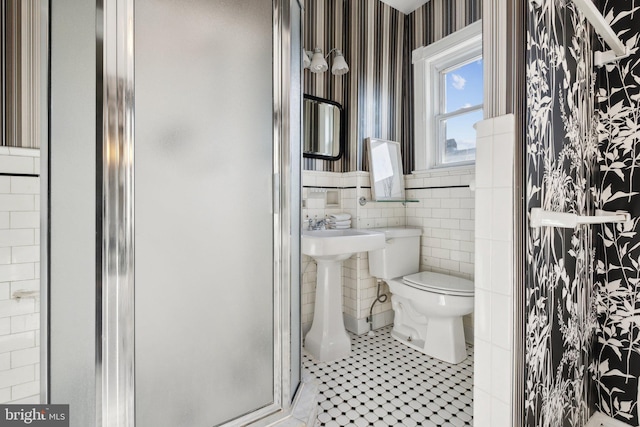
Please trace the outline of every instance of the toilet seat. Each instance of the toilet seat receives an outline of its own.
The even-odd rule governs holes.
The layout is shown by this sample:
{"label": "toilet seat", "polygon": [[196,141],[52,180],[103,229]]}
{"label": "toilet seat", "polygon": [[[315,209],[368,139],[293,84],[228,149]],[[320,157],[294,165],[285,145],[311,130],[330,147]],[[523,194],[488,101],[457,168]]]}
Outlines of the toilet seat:
{"label": "toilet seat", "polygon": [[474,283],[469,280],[432,272],[421,272],[409,275],[403,277],[403,284],[417,289],[439,294],[457,296],[468,296],[472,297],[474,294]]}

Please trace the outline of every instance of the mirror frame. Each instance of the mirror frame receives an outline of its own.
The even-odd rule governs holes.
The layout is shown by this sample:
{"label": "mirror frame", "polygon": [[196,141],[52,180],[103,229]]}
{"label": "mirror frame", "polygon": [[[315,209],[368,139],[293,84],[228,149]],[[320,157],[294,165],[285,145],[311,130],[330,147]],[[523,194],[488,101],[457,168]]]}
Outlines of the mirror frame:
{"label": "mirror frame", "polygon": [[[371,195],[373,200],[378,201],[400,201],[404,202],[406,199],[404,184],[404,177],[402,161],[401,147],[399,142],[375,138],[366,138],[368,154],[371,189]],[[395,153],[395,161],[390,159],[393,172],[393,180],[399,179],[400,189],[400,195],[397,197],[390,196],[388,197],[376,191],[376,173],[373,167],[373,154],[372,145],[374,144],[386,144],[391,152],[392,149]]]}
{"label": "mirror frame", "polygon": [[[335,161],[340,159],[343,155],[345,150],[345,116],[343,107],[340,103],[330,100],[306,94],[303,94],[303,103],[302,108],[303,120],[302,145],[303,157],[310,158]],[[339,146],[339,153],[335,156],[329,156],[312,152],[304,151],[304,133],[306,126],[304,122],[304,103],[306,99],[332,105],[338,108],[340,113]]]}

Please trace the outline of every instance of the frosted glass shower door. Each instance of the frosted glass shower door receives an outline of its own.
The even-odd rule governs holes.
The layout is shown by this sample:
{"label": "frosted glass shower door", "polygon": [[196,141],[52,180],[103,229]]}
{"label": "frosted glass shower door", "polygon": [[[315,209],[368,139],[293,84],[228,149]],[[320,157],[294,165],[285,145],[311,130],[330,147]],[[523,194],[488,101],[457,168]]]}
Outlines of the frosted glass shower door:
{"label": "frosted glass shower door", "polygon": [[272,203],[273,162],[272,33],[272,2],[263,0],[135,0],[135,373],[136,427],[211,427],[273,403],[274,399],[274,225]]}

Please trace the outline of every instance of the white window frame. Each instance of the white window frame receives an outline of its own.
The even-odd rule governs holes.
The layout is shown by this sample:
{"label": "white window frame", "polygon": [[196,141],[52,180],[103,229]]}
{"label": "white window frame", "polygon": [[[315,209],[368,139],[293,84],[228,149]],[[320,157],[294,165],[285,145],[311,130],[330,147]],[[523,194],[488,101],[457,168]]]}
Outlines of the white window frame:
{"label": "white window frame", "polygon": [[[445,86],[441,78],[441,72],[468,61],[476,57],[482,56],[482,22],[479,20],[438,41],[427,46],[415,49],[412,53],[412,60],[414,68],[414,139],[415,171],[447,168],[474,164],[475,161],[460,162],[440,164],[439,157],[439,119],[435,116],[444,117],[442,110],[444,102],[442,90]],[[467,109],[472,112],[477,106]],[[456,115],[464,111],[458,110]]]}

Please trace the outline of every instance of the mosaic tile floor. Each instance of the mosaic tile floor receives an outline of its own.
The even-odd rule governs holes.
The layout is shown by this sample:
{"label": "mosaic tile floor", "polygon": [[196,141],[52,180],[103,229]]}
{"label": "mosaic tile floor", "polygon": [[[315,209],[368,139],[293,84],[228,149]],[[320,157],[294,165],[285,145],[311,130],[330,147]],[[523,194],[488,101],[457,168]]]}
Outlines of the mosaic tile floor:
{"label": "mosaic tile floor", "polygon": [[472,399],[473,347],[467,346],[469,357],[459,365],[452,365],[427,356],[396,341],[390,336],[391,326],[376,330],[374,337],[352,335],[352,355],[347,359],[326,363],[316,362],[309,354],[304,354],[304,369],[317,378],[320,390],[318,415],[316,426],[356,426],[451,427],[472,426],[473,403]]}

